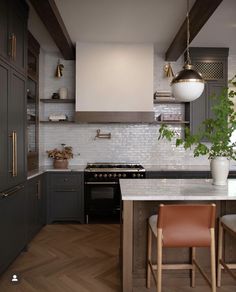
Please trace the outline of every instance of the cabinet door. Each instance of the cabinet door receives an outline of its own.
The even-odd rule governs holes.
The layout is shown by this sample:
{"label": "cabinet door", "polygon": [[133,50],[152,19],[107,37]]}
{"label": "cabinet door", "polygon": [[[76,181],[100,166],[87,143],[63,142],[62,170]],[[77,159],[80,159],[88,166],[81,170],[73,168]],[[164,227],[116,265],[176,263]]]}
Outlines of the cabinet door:
{"label": "cabinet door", "polygon": [[0,150],[0,191],[2,191],[7,188],[7,176],[8,172],[7,159],[7,153],[8,155],[7,148],[8,143],[7,128],[7,100],[9,93],[8,91],[10,87],[9,86],[9,68],[5,63],[0,61]]}
{"label": "cabinet door", "polygon": [[4,271],[7,267],[15,258],[22,250],[25,246],[27,241],[26,232],[27,232],[26,217],[26,193],[24,188],[21,188],[24,186],[19,186],[19,187],[9,191],[8,196],[4,198],[0,198],[0,232],[1,236],[0,245],[0,273]]}
{"label": "cabinet door", "polygon": [[7,0],[4,0],[0,1],[0,55],[1,55],[6,58],[7,56],[8,58],[8,46],[9,42],[8,27],[8,2]]}
{"label": "cabinet door", "polygon": [[207,113],[206,104],[207,106],[207,94],[208,90],[207,85],[206,83],[205,86],[204,90],[202,94],[199,98],[194,101],[190,103],[190,118],[191,116],[190,123],[190,128],[191,134],[194,134],[198,133],[201,123],[206,119]]}
{"label": "cabinet door", "polygon": [[81,204],[79,195],[77,190],[73,190],[73,189],[69,190],[65,189],[66,190],[52,190],[50,193],[50,209],[51,217],[52,221],[63,220],[77,220],[79,216],[79,208]]}
{"label": "cabinet door", "polygon": [[26,68],[27,44],[27,7],[24,1],[13,1],[11,4],[10,9],[9,32],[11,46],[11,62],[19,69],[25,73]]}
{"label": "cabinet door", "polygon": [[28,239],[29,241],[38,233],[41,228],[43,224],[43,201],[41,189],[42,183],[41,177],[38,177],[28,181],[27,187],[28,195],[28,223],[29,221],[28,228]]}
{"label": "cabinet door", "polygon": [[26,79],[16,72],[17,71],[11,70],[11,76],[10,93],[8,97],[8,135],[9,139],[8,148],[9,153],[8,158],[8,169],[9,167],[8,183],[9,187],[16,185],[22,182],[26,179],[26,173],[25,136],[26,114],[25,106],[26,96]]}
{"label": "cabinet door", "polygon": [[208,98],[207,111],[207,117],[210,118],[214,118],[214,114],[212,110],[212,108],[216,102],[216,100],[209,97],[211,97],[213,95],[219,96],[221,93],[224,87],[226,87],[225,84],[221,84],[220,82],[216,82],[210,81],[212,82],[208,82],[207,87],[207,94],[209,98]]}

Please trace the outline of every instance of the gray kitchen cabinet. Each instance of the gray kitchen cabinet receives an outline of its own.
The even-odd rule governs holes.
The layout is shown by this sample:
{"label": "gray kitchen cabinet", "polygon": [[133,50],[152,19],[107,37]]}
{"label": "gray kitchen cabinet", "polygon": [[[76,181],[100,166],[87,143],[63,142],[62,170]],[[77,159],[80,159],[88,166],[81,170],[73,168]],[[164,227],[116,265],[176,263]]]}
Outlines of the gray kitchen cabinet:
{"label": "gray kitchen cabinet", "polygon": [[48,224],[56,221],[78,221],[84,224],[84,189],[83,172],[67,172],[59,173],[53,172],[55,173],[47,173],[47,180],[48,188],[47,192],[48,202]]}
{"label": "gray kitchen cabinet", "polygon": [[0,245],[0,273],[2,273],[11,263],[22,250],[23,250],[27,243],[27,220],[26,216],[27,212],[27,196],[26,191],[23,184],[16,187],[5,192],[0,194],[0,232],[1,236]]}
{"label": "gray kitchen cabinet", "polygon": [[0,55],[16,69],[20,71],[24,74],[26,70],[27,48],[27,28],[28,10],[28,6],[24,0],[1,0],[0,7]]}
{"label": "gray kitchen cabinet", "polygon": [[27,28],[28,6],[24,0],[2,0],[0,3],[0,106],[0,155],[1,162],[0,169],[0,192],[24,182],[26,178],[26,166],[25,143],[26,111],[26,64],[27,44],[26,39]]}
{"label": "gray kitchen cabinet", "polygon": [[8,30],[9,23],[8,18],[8,1],[0,1],[0,55],[4,57],[4,58],[8,58],[8,37],[9,39]]}
{"label": "gray kitchen cabinet", "polygon": [[27,211],[28,217],[27,215],[28,223],[28,241],[29,241],[39,232],[42,227],[46,223],[45,218],[46,202],[44,194],[44,189],[43,178],[41,175],[27,181]]}
{"label": "gray kitchen cabinet", "polygon": [[26,156],[25,149],[26,151],[25,142],[26,113],[26,78],[14,70],[12,68],[11,73],[10,87],[8,99],[8,142],[8,169],[9,173],[8,178],[8,187],[14,186],[22,182],[26,179]]}
{"label": "gray kitchen cabinet", "polygon": [[151,179],[151,178],[156,179],[166,179],[164,178],[171,179],[183,179],[206,178],[210,178],[210,172],[208,171],[147,171],[146,174],[146,178]]}
{"label": "gray kitchen cabinet", "polygon": [[200,126],[204,120],[213,117],[212,107],[216,101],[210,98],[213,94],[219,95],[224,88],[227,88],[228,84],[228,56],[229,48],[190,48],[190,53],[192,62],[196,70],[202,74],[205,81],[205,87],[204,91],[200,97],[194,101],[190,103],[189,115],[188,119],[190,120],[190,130],[192,134],[196,134],[198,131]]}
{"label": "gray kitchen cabinet", "polygon": [[7,188],[8,166],[8,162],[7,158],[8,148],[7,127],[7,103],[9,92],[10,87],[9,86],[9,68],[6,63],[0,60],[0,150],[1,148],[0,155],[0,191],[5,189]]}

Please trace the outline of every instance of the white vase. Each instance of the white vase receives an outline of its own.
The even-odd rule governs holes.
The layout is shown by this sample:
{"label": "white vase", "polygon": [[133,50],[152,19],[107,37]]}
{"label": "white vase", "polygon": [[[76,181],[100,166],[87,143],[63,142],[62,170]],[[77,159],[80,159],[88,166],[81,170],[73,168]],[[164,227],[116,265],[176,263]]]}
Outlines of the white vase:
{"label": "white vase", "polygon": [[229,172],[230,160],[226,157],[216,157],[211,160],[210,165],[213,180],[213,184],[216,185],[222,186],[227,185],[227,180]]}
{"label": "white vase", "polygon": [[60,99],[66,99],[68,94],[68,91],[66,87],[63,87],[59,89],[59,93]]}

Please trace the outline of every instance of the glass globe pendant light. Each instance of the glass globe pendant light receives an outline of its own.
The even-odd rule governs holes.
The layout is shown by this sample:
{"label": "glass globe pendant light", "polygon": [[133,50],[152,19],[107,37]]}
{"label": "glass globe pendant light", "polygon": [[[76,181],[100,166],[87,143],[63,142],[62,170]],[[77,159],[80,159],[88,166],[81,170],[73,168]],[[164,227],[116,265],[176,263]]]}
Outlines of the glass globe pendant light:
{"label": "glass globe pendant light", "polygon": [[172,93],[175,98],[177,101],[190,102],[200,97],[204,89],[204,80],[199,72],[195,71],[194,67],[191,63],[191,61],[189,51],[190,32],[189,27],[189,0],[187,0],[187,57],[185,65],[183,66],[183,70],[178,73],[173,79],[171,83]]}

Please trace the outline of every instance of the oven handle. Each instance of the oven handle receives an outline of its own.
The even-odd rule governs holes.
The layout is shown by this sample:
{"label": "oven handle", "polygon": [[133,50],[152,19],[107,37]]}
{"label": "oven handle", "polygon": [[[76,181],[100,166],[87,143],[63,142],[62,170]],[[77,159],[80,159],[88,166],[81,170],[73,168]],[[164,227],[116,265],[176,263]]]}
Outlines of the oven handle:
{"label": "oven handle", "polygon": [[86,185],[117,185],[120,183],[116,182],[85,182]]}

